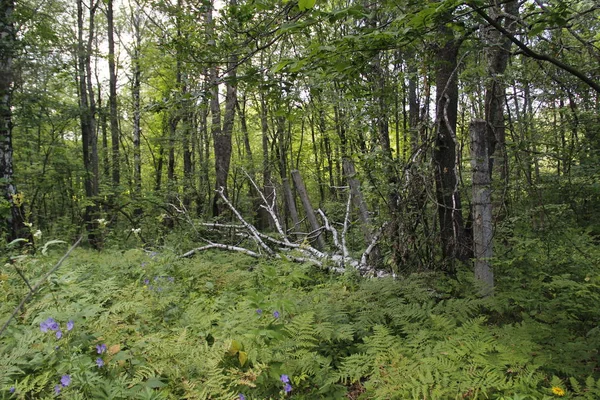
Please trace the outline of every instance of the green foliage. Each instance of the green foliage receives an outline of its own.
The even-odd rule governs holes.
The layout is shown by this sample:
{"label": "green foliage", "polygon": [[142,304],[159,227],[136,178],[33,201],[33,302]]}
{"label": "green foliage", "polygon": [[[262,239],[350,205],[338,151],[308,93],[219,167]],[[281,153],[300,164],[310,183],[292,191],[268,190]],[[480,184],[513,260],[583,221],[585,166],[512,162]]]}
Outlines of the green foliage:
{"label": "green foliage", "polygon": [[[600,391],[596,368],[600,336],[593,319],[598,306],[598,273],[582,256],[558,257],[560,247],[543,256],[538,238],[533,237],[515,244],[512,256],[503,261],[507,266],[494,300],[453,295],[471,283],[454,281],[437,274],[417,274],[398,279],[361,280],[351,275],[332,276],[311,266],[251,259],[220,252],[207,252],[194,259],[180,259],[166,249],[159,253],[138,250],[95,252],[79,250],[72,255],[0,338],[0,398],[51,398],[62,375],[70,374],[72,383],[61,391],[64,398],[158,398],[236,399],[241,392],[249,399],[273,399],[288,396],[299,399],[342,399],[351,396],[367,399],[454,398],[538,399],[555,397],[553,390],[564,390],[566,398],[595,399]],[[27,291],[16,272],[6,266],[2,268],[0,316],[4,321]],[[23,259],[21,266],[29,278],[40,276],[60,256],[40,254]],[[39,325],[51,317],[59,323],[63,336],[57,340],[54,331],[42,332]],[[288,375],[293,392],[286,396],[282,375]],[[591,252],[592,247],[580,237],[578,244]],[[106,351],[98,355],[96,345],[106,344]],[[67,332],[66,323],[72,319],[75,327]],[[574,270],[565,263],[579,263]],[[96,365],[100,356],[105,365]],[[531,286],[518,288],[527,281]]]}

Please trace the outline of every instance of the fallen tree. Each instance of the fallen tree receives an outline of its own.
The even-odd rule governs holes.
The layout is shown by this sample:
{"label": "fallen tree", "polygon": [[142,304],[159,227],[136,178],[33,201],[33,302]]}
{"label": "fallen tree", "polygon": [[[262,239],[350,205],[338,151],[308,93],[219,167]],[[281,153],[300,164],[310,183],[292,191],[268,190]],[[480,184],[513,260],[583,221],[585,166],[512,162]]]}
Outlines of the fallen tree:
{"label": "fallen tree", "polygon": [[[295,262],[309,263],[341,273],[349,266],[359,271],[362,275],[377,276],[390,275],[385,272],[376,270],[375,266],[369,263],[369,257],[376,247],[384,227],[380,227],[375,234],[371,235],[371,241],[358,259],[352,256],[348,250],[346,240],[351,223],[352,192],[349,191],[344,220],[341,232],[331,223],[324,212],[320,209],[316,209],[316,214],[321,218],[322,225],[310,232],[301,234],[294,233],[295,240],[291,239],[289,234],[285,231],[275,211],[276,198],[274,195],[270,203],[252,179],[247,177],[260,195],[262,200],[261,207],[271,216],[276,232],[272,234],[266,234],[261,232],[251,223],[247,221],[233,205],[224,192],[223,188],[216,190],[217,194],[231,211],[239,223],[235,224],[209,223],[201,223],[200,226],[213,229],[226,229],[234,232],[235,236],[250,240],[255,245],[252,249],[238,244],[234,245],[214,242],[203,238],[204,245],[193,249],[180,256],[189,258],[196,253],[211,249],[220,249],[242,253],[255,258],[264,258],[287,259]],[[323,236],[324,231],[331,234],[331,244],[328,250],[315,248],[311,243],[318,243],[315,239]],[[174,207],[180,213],[185,213],[185,210]]]}

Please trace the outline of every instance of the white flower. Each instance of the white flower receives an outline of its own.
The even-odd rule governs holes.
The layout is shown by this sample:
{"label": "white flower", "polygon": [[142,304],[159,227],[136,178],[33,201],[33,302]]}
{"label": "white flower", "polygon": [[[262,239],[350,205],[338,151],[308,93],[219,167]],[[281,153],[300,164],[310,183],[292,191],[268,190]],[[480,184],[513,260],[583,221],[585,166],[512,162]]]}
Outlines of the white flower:
{"label": "white flower", "polygon": [[101,227],[105,227],[107,225],[107,221],[103,218],[102,219],[98,219],[96,220]]}
{"label": "white flower", "polygon": [[39,240],[42,236],[42,234],[41,230],[38,229],[33,235],[34,238]]}
{"label": "white flower", "polygon": [[131,231],[135,234],[137,235],[138,234],[141,232],[141,228],[132,228]]}

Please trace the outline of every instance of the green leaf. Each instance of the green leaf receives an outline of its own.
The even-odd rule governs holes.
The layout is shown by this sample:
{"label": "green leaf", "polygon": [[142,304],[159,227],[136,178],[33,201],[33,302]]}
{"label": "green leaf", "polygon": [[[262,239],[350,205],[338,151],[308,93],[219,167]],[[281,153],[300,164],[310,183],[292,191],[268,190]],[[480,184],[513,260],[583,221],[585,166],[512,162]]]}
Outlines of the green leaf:
{"label": "green leaf", "polygon": [[284,69],[291,61],[289,60],[283,60],[274,65],[271,70],[272,73],[276,73]]}
{"label": "green leaf", "polygon": [[145,383],[145,385],[146,387],[154,389],[155,388],[161,388],[166,386],[166,384],[162,382],[159,378],[155,377],[150,377]]}
{"label": "green leaf", "polygon": [[47,242],[46,242],[41,250],[42,254],[46,255],[47,251],[49,246],[56,244],[63,244],[67,242],[60,240],[52,240]]}
{"label": "green leaf", "polygon": [[298,6],[301,12],[313,8],[316,2],[316,0],[299,0],[298,2]]}
{"label": "green leaf", "polygon": [[248,356],[246,352],[242,351],[240,351],[238,356],[239,358],[240,365],[243,367],[246,363],[248,359]]}

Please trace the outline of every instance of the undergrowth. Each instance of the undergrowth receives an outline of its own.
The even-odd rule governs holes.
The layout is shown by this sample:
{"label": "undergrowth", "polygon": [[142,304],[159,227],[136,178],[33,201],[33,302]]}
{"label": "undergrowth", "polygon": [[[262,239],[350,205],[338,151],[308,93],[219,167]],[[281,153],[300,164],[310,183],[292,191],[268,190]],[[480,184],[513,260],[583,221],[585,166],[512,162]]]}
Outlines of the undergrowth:
{"label": "undergrowth", "polygon": [[[589,257],[598,257],[599,250],[575,234],[576,245],[593,253],[566,252],[565,244],[540,248],[541,242],[532,237],[510,244],[504,260],[498,260],[499,285],[494,299],[479,299],[467,272],[452,280],[436,274],[419,274],[397,279],[364,280],[355,274],[332,275],[311,266],[279,261],[260,261],[227,253],[204,253],[192,259],[180,259],[165,249],[153,253],[141,250],[95,252],[77,249],[19,314],[0,339],[0,399],[46,399],[58,397],[69,399],[370,399],[590,399],[600,398],[600,376],[598,372],[600,277]],[[38,255],[4,265],[0,277],[0,318],[3,323],[28,290],[15,268],[34,283],[61,255]]]}

